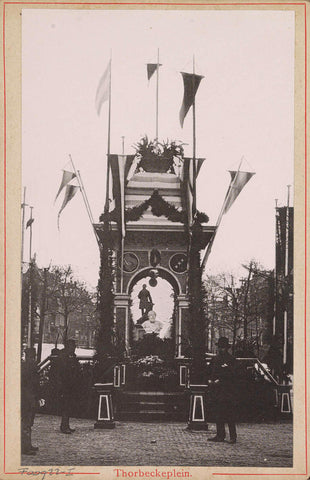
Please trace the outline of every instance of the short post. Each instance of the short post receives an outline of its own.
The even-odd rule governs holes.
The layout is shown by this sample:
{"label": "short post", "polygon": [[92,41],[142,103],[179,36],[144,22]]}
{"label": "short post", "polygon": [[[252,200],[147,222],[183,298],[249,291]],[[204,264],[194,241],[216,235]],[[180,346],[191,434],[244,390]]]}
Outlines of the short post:
{"label": "short post", "polygon": [[190,385],[190,405],[189,412],[188,429],[193,430],[208,430],[208,425],[206,419],[206,395],[207,385]]}
{"label": "short post", "polygon": [[93,388],[97,391],[98,397],[98,409],[97,420],[93,427],[96,429],[111,429],[115,428],[114,415],[112,395],[113,384],[109,383],[105,384],[96,383]]}
{"label": "short post", "polygon": [[292,389],[291,385],[278,385],[278,391],[280,399],[280,401],[278,406],[280,410],[280,414],[292,414],[293,410],[292,408],[291,395],[291,389]]}
{"label": "short post", "polygon": [[179,367],[179,386],[181,387],[185,387],[189,386],[189,369],[188,365],[180,364]]}

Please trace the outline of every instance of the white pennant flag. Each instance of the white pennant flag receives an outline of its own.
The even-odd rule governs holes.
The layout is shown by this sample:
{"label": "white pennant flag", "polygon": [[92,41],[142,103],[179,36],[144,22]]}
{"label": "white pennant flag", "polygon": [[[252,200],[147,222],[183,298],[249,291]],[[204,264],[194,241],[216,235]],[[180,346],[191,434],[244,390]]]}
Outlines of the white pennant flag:
{"label": "white pennant flag", "polygon": [[96,94],[95,103],[97,114],[100,115],[101,108],[103,103],[107,101],[109,99],[110,89],[110,80],[111,64],[111,60],[110,60],[105,71],[100,79]]}

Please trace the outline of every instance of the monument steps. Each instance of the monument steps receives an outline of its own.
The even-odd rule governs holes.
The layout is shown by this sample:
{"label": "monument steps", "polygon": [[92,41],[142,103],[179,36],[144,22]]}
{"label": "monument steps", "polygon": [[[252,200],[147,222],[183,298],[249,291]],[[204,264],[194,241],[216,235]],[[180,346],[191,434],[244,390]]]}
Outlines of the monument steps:
{"label": "monument steps", "polygon": [[166,421],[173,420],[186,421],[188,413],[188,397],[185,392],[144,391],[123,391],[118,393],[116,403],[116,411],[115,415],[116,419],[121,420],[157,421]]}

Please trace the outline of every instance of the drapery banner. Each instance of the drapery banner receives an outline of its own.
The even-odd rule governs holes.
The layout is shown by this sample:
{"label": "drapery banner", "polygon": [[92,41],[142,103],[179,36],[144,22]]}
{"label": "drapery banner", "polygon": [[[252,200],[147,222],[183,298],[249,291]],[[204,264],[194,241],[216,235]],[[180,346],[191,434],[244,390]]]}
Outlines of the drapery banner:
{"label": "drapery banner", "polygon": [[109,159],[112,175],[113,184],[112,185],[112,192],[115,204],[115,209],[117,213],[118,223],[122,238],[126,237],[125,236],[125,184],[127,181],[128,174],[134,159],[135,155],[123,155],[109,154]]}
{"label": "drapery banner", "polygon": [[183,100],[179,115],[181,127],[183,127],[184,119],[190,108],[194,104],[195,96],[201,81],[204,77],[199,75],[186,73],[184,72],[180,72],[182,76],[184,85],[184,91]]}
{"label": "drapery banner", "polygon": [[187,217],[188,225],[191,226],[193,222],[193,216],[196,212],[193,212],[193,201],[194,183],[195,182],[205,158],[201,158],[195,159],[196,167],[196,177],[194,180],[194,159],[185,157],[183,160],[183,168],[181,174],[181,188],[183,208],[187,213]]}

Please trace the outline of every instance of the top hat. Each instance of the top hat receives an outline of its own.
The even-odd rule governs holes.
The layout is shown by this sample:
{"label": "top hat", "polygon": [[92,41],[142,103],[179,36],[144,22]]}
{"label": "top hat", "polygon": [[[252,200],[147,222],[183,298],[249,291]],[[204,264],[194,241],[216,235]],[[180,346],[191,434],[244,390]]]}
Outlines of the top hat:
{"label": "top hat", "polygon": [[216,345],[220,348],[227,348],[231,345],[229,345],[229,341],[227,337],[220,337],[217,344]]}

